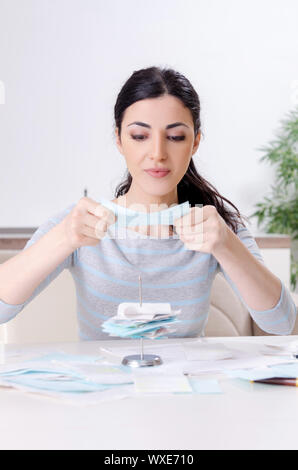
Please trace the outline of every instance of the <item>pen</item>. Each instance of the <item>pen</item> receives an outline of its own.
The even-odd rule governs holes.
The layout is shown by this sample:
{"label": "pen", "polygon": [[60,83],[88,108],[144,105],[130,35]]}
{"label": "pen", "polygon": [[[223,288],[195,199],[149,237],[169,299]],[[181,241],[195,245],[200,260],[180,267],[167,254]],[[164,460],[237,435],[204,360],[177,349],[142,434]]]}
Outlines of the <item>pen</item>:
{"label": "pen", "polygon": [[281,385],[285,385],[294,386],[298,387],[298,378],[294,378],[278,377],[274,377],[270,378],[266,378],[258,380],[252,380],[251,382],[261,383],[265,383]]}

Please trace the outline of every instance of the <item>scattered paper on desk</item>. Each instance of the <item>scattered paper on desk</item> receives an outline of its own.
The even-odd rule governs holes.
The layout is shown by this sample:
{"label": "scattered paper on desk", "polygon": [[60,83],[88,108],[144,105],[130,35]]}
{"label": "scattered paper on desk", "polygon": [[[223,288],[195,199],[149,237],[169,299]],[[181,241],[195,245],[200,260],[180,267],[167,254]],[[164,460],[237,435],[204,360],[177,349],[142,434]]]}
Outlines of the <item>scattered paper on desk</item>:
{"label": "scattered paper on desk", "polygon": [[93,363],[98,363],[102,362],[102,357],[98,354],[99,355],[68,354],[62,351],[48,353],[32,357],[27,361],[39,361],[37,362],[44,361],[54,363],[58,363],[79,364],[84,363],[88,364]]}
{"label": "scattered paper on desk", "polygon": [[220,343],[205,343],[199,340],[198,340],[191,343],[187,343],[183,344],[183,347],[187,360],[191,361],[196,360],[201,360],[199,361],[208,360],[220,360],[227,359],[235,357],[235,352],[228,348],[224,345]]}
{"label": "scattered paper on desk", "polygon": [[290,377],[294,378],[298,377],[298,363],[290,363],[288,364],[279,364],[257,369],[258,368],[249,370],[243,369],[227,371],[227,376],[232,377],[239,378],[247,380],[258,380],[275,377],[281,377],[288,378]]}
{"label": "scattered paper on desk", "polygon": [[135,388],[136,392],[141,393],[192,393],[192,388],[187,378],[183,375],[172,376],[152,375],[136,375],[135,378]]}
{"label": "scattered paper on desk", "polygon": [[[134,390],[134,381],[130,370],[121,365],[118,366],[107,363],[105,365],[103,358],[98,356],[80,356],[55,353],[40,356],[30,360],[11,362],[0,366],[0,386],[7,387],[11,387],[25,391],[46,395],[65,400],[67,396],[74,395],[82,397],[82,403],[91,403],[105,401],[126,396],[129,391],[131,395]],[[94,399],[86,399],[86,395],[92,395]],[[75,399],[70,400],[65,401],[78,402],[80,401]],[[119,393],[115,392],[115,389],[119,389]]]}
{"label": "scattered paper on desk", "polygon": [[[285,357],[274,355],[263,355],[256,351],[252,348],[251,352],[246,352],[235,349],[232,350],[234,357],[230,358],[213,360],[203,360],[187,360],[187,354],[192,354],[192,351],[187,353],[186,350],[188,344],[195,344],[192,341],[183,343],[176,342],[164,344],[156,342],[144,341],[144,353],[159,355],[163,361],[162,365],[154,367],[155,374],[160,374],[171,375],[176,373],[187,373],[197,375],[204,373],[224,373],[229,370],[249,369],[262,368],[271,365],[285,363]],[[110,361],[120,364],[123,357],[127,355],[140,353],[140,349],[139,345],[130,346],[130,341],[126,341],[123,347],[100,348],[100,352]],[[132,372],[144,375],[151,375],[152,371],[151,367],[138,368]],[[286,362],[298,362],[297,359],[291,359],[287,358]]]}
{"label": "scattered paper on desk", "polygon": [[120,387],[111,387],[98,391],[94,391],[90,393],[59,392],[27,387],[20,384],[9,384],[0,380],[0,387],[11,387],[31,394],[36,397],[49,399],[71,405],[82,406],[91,405],[126,398],[134,395],[134,384],[124,385]]}
{"label": "scattered paper on desk", "polygon": [[103,364],[99,365],[93,364],[82,364],[75,369],[79,373],[87,380],[91,381],[100,382],[101,384],[112,385],[119,385],[124,384],[133,383],[132,370],[122,365],[117,366],[113,366],[110,364]]}
{"label": "scattered paper on desk", "polygon": [[30,376],[22,374],[7,378],[3,381],[8,385],[15,386],[20,386],[24,389],[41,391],[42,390],[49,392],[61,392],[84,393],[108,389],[108,385],[104,385],[100,383],[90,382],[77,378],[63,375],[51,374],[43,372],[39,373],[35,372]]}
{"label": "scattered paper on desk", "polygon": [[277,343],[273,344],[264,344],[262,347],[261,351],[263,354],[280,355],[291,355],[289,356],[296,354],[298,355],[298,343],[297,339],[286,343],[282,342],[281,341],[278,345]]}
{"label": "scattered paper on desk", "polygon": [[[215,361],[188,361],[185,365],[183,372],[195,375],[204,372],[217,372],[224,373],[231,370],[237,370],[248,369],[252,370],[257,368],[261,368],[272,365],[285,363],[285,357],[281,356],[264,356],[256,355],[238,359],[230,359]],[[286,362],[293,362],[298,360],[296,359],[290,360],[286,358]]]}
{"label": "scattered paper on desk", "polygon": [[226,372],[226,375],[231,378],[237,378],[247,380],[259,380],[272,377],[272,371],[270,371],[266,368],[262,369],[258,369],[254,370],[253,369],[247,370],[246,369],[232,370]]}
{"label": "scattered paper on desk", "polygon": [[274,376],[279,377],[297,378],[298,376],[298,364],[297,362],[295,363],[270,366],[269,367],[274,374]]}
{"label": "scattered paper on desk", "polygon": [[[164,344],[154,341],[144,340],[143,344],[144,350],[144,354],[156,354],[161,356],[162,360],[179,361],[186,359],[185,353],[181,343],[171,342],[171,344]],[[125,356],[135,354],[140,354],[140,344],[131,345],[131,341],[125,341],[123,346],[106,348],[101,346],[99,351],[104,357],[113,359],[113,357],[116,358],[121,359]]]}

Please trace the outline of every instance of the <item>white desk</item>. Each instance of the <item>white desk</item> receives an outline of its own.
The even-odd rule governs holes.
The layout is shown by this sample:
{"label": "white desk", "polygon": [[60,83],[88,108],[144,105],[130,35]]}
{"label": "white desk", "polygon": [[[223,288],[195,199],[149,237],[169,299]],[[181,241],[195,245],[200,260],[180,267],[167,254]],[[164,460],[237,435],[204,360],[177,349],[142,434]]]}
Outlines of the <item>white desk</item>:
{"label": "white desk", "polygon": [[[156,396],[141,396],[82,407],[60,403],[46,397],[31,394],[16,390],[0,389],[0,449],[7,449],[177,449],[298,449],[297,427],[298,417],[298,388],[253,383],[218,376],[223,393],[206,395],[195,394]],[[117,341],[37,344],[33,345],[23,345],[24,351],[63,350],[70,353],[95,354],[101,344],[107,347],[123,345],[124,340]],[[269,341],[298,339],[298,336],[280,337],[242,337],[246,341]],[[223,342],[227,345],[235,340],[239,341],[239,337],[231,338],[208,338],[208,341]],[[20,349],[20,345],[7,345],[5,349],[9,352]],[[164,343],[172,340],[158,340]]]}

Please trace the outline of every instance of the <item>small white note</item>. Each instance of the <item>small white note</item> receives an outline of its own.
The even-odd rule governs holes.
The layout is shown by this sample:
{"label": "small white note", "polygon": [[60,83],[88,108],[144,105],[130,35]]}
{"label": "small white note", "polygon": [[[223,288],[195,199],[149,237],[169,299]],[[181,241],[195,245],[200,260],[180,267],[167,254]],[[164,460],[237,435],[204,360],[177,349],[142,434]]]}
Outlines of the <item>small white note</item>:
{"label": "small white note", "polygon": [[183,375],[170,376],[168,375],[164,376],[158,375],[154,376],[144,375],[139,375],[134,377],[135,383],[135,388],[136,392],[141,393],[192,393],[192,388],[187,378]]}

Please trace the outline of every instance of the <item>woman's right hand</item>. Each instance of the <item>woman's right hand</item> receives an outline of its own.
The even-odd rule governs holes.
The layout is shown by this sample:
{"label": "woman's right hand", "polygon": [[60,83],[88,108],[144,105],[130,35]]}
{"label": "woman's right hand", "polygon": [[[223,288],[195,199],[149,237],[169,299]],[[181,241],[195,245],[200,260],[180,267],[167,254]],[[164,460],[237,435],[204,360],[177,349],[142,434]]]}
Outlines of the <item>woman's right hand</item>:
{"label": "woman's right hand", "polygon": [[67,216],[63,220],[64,229],[67,242],[73,250],[83,246],[95,246],[105,235],[109,226],[115,223],[117,218],[113,212],[94,200],[88,197],[82,197]]}

